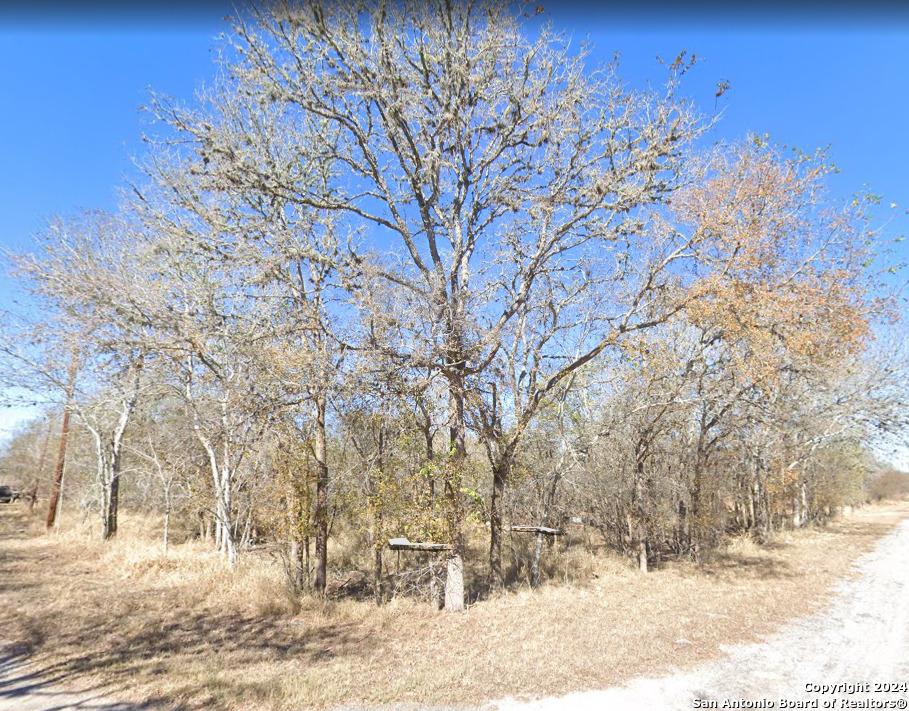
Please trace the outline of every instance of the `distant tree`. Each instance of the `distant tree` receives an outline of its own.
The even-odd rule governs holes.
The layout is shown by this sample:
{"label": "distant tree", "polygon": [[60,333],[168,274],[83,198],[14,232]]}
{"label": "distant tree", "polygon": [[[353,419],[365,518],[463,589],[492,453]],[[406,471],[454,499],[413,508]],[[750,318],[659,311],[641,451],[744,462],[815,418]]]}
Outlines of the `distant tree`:
{"label": "distant tree", "polygon": [[52,441],[57,441],[54,437],[54,421],[49,415],[32,421],[18,428],[12,435],[0,451],[0,477],[4,483],[20,490],[33,509],[39,494],[49,494],[49,472],[52,467],[53,452],[51,450]]}
{"label": "distant tree", "polygon": [[[44,311],[29,323],[21,319],[5,336],[0,348],[23,379],[20,384],[65,401],[64,419],[67,423],[70,410],[91,433],[95,443],[97,466],[97,485],[100,489],[102,540],[116,535],[122,454],[125,432],[139,397],[142,366],[147,350],[124,326],[119,304],[128,301],[133,286],[128,225],[124,220],[100,213],[87,213],[71,220],[55,219],[41,236],[39,253],[14,257],[15,273],[25,280],[34,298]],[[67,426],[61,433],[61,450],[51,499],[59,486]],[[53,525],[54,511],[49,512],[48,527]]]}
{"label": "distant tree", "polygon": [[[822,153],[785,157],[763,139],[753,136],[749,142],[717,147],[692,164],[689,185],[674,198],[671,212],[676,228],[705,235],[701,255],[703,272],[688,288],[691,296],[685,315],[713,341],[727,389],[746,408],[739,426],[750,434],[744,443],[751,456],[755,512],[762,535],[768,535],[771,522],[766,480],[772,466],[794,471],[800,459],[857,420],[849,417],[849,398],[856,407],[855,391],[848,399],[843,389],[831,388],[841,369],[861,353],[870,339],[872,324],[890,316],[890,301],[870,267],[881,247],[879,237],[869,228],[868,198],[859,198],[840,206],[826,195],[826,178],[833,169]],[[800,452],[781,465],[775,459],[785,457],[776,434],[782,422],[788,422],[801,441]],[[825,427],[814,434],[795,420],[809,408],[824,412]],[[801,383],[803,396],[795,395],[795,383]]]}
{"label": "distant tree", "polygon": [[880,474],[872,479],[869,483],[869,493],[872,499],[876,501],[889,500],[899,500],[906,499],[909,494],[909,473],[891,470]]}

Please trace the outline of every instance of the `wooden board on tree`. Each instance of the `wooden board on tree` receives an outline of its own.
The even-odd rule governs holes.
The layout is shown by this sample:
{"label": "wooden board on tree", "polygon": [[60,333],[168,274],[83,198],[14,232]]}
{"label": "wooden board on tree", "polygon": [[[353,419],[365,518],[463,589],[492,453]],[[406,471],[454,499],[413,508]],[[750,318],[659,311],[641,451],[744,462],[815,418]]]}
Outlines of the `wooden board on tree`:
{"label": "wooden board on tree", "polygon": [[406,538],[389,539],[388,543],[391,550],[404,550],[427,551],[447,551],[452,550],[452,545],[439,543],[427,542],[411,542]]}
{"label": "wooden board on tree", "polygon": [[539,526],[518,525],[509,527],[512,532],[518,532],[535,533],[554,536],[563,534],[563,530]]}

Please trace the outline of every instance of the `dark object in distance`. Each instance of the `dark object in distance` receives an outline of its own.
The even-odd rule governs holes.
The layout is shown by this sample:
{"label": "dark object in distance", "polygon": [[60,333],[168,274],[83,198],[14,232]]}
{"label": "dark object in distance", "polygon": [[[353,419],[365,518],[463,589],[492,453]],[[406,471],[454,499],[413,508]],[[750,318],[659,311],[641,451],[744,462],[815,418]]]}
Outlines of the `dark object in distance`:
{"label": "dark object in distance", "polygon": [[0,503],[10,503],[21,498],[21,492],[15,490],[8,486],[0,485]]}

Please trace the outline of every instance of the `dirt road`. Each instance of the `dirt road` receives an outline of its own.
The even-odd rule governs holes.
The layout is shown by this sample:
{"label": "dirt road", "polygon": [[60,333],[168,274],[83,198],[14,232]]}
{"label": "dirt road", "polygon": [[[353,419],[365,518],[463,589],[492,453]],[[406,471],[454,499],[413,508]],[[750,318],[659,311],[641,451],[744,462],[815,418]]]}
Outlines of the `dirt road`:
{"label": "dirt road", "polygon": [[666,709],[721,708],[751,708],[826,708],[874,708],[906,708],[909,671],[909,518],[856,563],[858,576],[840,584],[830,605],[821,613],[798,619],[761,643],[726,647],[726,656],[689,673],[681,673],[658,679],[638,679],[623,687],[524,702],[507,699],[487,704],[483,709],[505,711],[600,711],[604,709]]}
{"label": "dirt road", "polygon": [[64,690],[61,686],[65,679],[43,673],[27,663],[24,658],[14,652],[0,653],[0,711],[141,711],[152,708],[146,705],[137,705],[118,703],[108,698],[91,688],[84,687],[72,690]]}

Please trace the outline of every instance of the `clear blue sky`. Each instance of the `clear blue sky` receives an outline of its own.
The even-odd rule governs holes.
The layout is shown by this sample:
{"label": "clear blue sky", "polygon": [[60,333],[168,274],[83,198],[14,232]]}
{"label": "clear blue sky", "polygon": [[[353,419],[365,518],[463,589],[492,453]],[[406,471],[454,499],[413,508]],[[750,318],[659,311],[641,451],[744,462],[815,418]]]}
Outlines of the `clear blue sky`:
{"label": "clear blue sky", "polygon": [[[688,17],[646,3],[647,14],[583,4],[547,7],[545,16],[579,40],[589,36],[604,59],[621,51],[621,75],[634,85],[662,76],[655,55],[671,60],[683,49],[704,59],[688,74],[685,89],[706,115],[714,114],[716,82],[727,79],[733,88],[715,103],[722,116],[711,137],[730,140],[750,132],[769,133],[772,140],[809,150],[830,144],[830,155],[841,171],[832,188],[845,197],[867,186],[883,197],[893,236],[909,231],[909,14],[874,5],[860,10],[842,10],[825,22],[807,6],[788,15],[783,4],[737,16],[704,6]],[[189,101],[196,86],[212,77],[215,37],[228,26],[220,19],[231,10],[213,3],[189,11],[141,12],[115,17],[103,5],[78,11],[49,7],[51,21],[35,12],[0,9],[0,248],[25,250],[48,216],[88,208],[114,208],[117,190],[133,172],[131,157],[140,153],[144,118],[139,110],[150,88]],[[9,282],[0,275],[0,304],[13,298]],[[909,251],[901,246],[900,260],[909,260]],[[6,425],[0,408],[0,441]]]}

